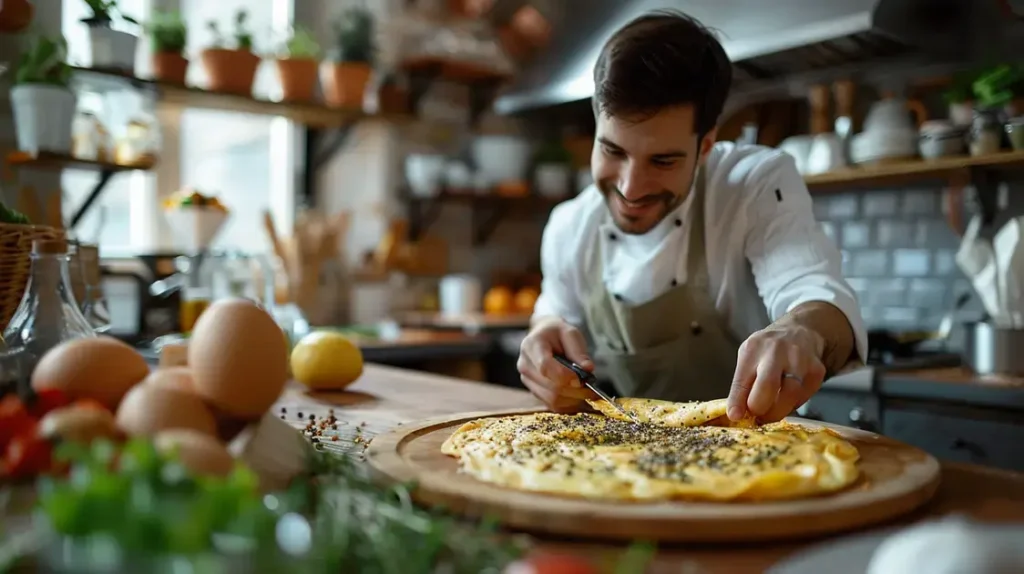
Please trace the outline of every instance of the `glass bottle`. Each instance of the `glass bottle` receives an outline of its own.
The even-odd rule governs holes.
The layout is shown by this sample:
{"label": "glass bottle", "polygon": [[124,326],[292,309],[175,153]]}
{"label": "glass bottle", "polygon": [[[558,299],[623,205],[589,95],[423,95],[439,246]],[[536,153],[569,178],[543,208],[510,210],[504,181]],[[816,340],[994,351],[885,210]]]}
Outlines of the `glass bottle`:
{"label": "glass bottle", "polygon": [[96,336],[91,326],[83,315],[74,297],[69,274],[68,242],[64,239],[33,241],[31,257],[31,273],[23,298],[3,334],[8,351],[20,355],[19,363],[23,374],[31,373],[39,359],[48,351],[64,341]]}
{"label": "glass bottle", "polygon": [[82,243],[78,245],[77,251],[80,264],[81,281],[84,286],[81,304],[81,311],[96,333],[106,333],[110,327],[110,316],[103,291],[99,260],[98,245]]}

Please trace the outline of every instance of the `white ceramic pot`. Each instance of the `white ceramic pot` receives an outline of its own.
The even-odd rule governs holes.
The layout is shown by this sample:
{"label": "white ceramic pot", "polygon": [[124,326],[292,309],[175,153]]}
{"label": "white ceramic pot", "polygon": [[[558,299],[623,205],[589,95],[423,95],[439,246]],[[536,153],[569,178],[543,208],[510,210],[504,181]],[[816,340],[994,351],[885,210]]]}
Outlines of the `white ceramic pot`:
{"label": "white ceramic pot", "polygon": [[439,194],[443,186],[445,179],[447,160],[444,155],[426,154],[411,154],[406,157],[405,164],[405,173],[406,179],[413,196],[425,198],[433,197]]}
{"label": "white ceramic pot", "polygon": [[572,173],[571,166],[567,164],[541,164],[536,167],[535,176],[535,184],[537,193],[543,197],[557,199],[569,196],[572,182]]}
{"label": "white ceramic pot", "polygon": [[446,316],[455,317],[469,315],[479,312],[481,308],[482,292],[480,281],[475,276],[455,274],[457,275],[448,275],[442,278],[439,285],[439,300],[441,313]]}
{"label": "white ceramic pot", "polygon": [[970,127],[973,121],[974,111],[973,102],[958,102],[949,104],[949,119],[955,127]]}
{"label": "white ceramic pot", "polygon": [[134,75],[136,50],[139,38],[132,34],[102,26],[89,26],[91,62],[91,68],[122,71]]}
{"label": "white ceramic pot", "polygon": [[43,151],[61,154],[70,154],[72,146],[72,131],[77,102],[75,94],[68,89],[56,86],[40,84],[21,84],[13,87],[10,92],[11,105],[13,112],[19,150],[33,154]]}
{"label": "white ceramic pot", "polygon": [[497,135],[486,135],[478,137],[473,141],[471,151],[473,161],[478,169],[478,173],[487,180],[488,184],[492,186],[506,182],[527,181],[530,162],[532,155],[532,145],[525,139],[517,136]]}

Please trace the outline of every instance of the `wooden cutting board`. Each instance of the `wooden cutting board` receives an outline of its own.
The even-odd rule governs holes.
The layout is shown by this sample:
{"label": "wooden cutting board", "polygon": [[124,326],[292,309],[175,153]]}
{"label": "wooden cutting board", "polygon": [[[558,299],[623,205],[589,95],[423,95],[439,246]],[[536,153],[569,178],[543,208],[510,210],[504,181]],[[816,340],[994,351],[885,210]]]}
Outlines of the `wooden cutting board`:
{"label": "wooden cutting board", "polygon": [[848,489],[836,494],[809,499],[759,503],[660,502],[656,503],[604,502],[514,490],[491,485],[458,472],[456,460],[441,453],[441,445],[461,424],[481,417],[539,412],[536,408],[493,412],[469,413],[400,427],[374,438],[366,457],[376,476],[386,482],[416,482],[415,501],[430,506],[442,506],[452,512],[472,517],[494,517],[510,528],[538,533],[602,539],[688,542],[763,541],[806,537],[854,529],[898,517],[923,505],[937,492],[941,467],[936,459],[916,448],[866,431],[800,419],[789,419],[812,427],[825,426],[836,430],[859,449],[861,478]]}

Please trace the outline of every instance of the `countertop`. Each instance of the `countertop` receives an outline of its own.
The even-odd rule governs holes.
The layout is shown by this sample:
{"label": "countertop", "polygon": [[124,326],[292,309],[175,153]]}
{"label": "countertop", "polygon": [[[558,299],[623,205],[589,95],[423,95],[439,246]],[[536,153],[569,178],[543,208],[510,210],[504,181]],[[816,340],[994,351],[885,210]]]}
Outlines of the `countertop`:
{"label": "countertop", "polygon": [[407,362],[424,360],[453,359],[482,356],[491,348],[492,338],[478,334],[469,334],[458,331],[440,331],[428,329],[402,328],[397,338],[385,339],[371,339],[359,340],[358,344],[363,353],[364,360],[370,362]]}
{"label": "countertop", "polygon": [[[274,408],[296,427],[302,426],[310,413],[325,414],[331,407],[338,419],[350,424],[341,427],[354,429],[351,434],[344,434],[338,443],[328,443],[331,448],[345,448],[361,424],[361,435],[367,437],[416,420],[471,411],[481,411],[538,405],[537,400],[524,391],[376,365],[367,365],[363,376],[347,392],[308,394],[296,388],[290,388]],[[924,508],[902,522],[907,523],[954,513],[965,513],[981,519],[996,521],[1024,520],[1024,474],[1007,472],[974,465],[943,463],[942,485],[935,499]],[[739,574],[761,572],[778,561],[819,541],[789,543],[716,546],[703,545],[675,546],[660,549],[652,574],[688,572]],[[625,546],[588,543],[584,541],[538,540],[542,547],[591,555],[620,552]]]}
{"label": "countertop", "polygon": [[831,390],[861,392],[873,392],[886,399],[902,399],[960,403],[974,406],[1024,411],[1024,378],[1001,375],[981,375],[961,367],[903,370],[888,370],[880,367],[868,366],[835,376],[823,384],[822,391]]}

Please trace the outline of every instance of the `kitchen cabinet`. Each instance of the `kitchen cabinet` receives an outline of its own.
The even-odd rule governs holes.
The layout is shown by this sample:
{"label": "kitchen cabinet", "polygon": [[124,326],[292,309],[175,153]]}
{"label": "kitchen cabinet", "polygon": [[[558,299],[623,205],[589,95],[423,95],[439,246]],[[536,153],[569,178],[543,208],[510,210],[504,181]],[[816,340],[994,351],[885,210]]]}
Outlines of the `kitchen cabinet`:
{"label": "kitchen cabinet", "polygon": [[940,459],[993,466],[1009,470],[1024,471],[1024,418],[1018,413],[960,405],[945,405],[936,403],[911,401],[886,401],[883,414],[882,434],[923,449]]}
{"label": "kitchen cabinet", "polygon": [[797,416],[830,423],[857,428],[871,432],[881,432],[881,411],[879,397],[873,393],[830,389],[823,389],[797,410]]}

